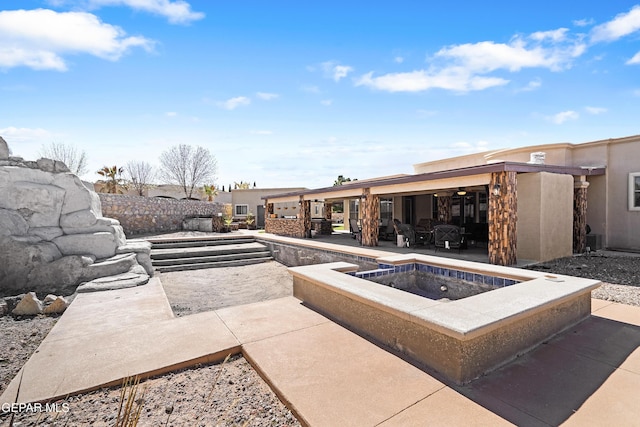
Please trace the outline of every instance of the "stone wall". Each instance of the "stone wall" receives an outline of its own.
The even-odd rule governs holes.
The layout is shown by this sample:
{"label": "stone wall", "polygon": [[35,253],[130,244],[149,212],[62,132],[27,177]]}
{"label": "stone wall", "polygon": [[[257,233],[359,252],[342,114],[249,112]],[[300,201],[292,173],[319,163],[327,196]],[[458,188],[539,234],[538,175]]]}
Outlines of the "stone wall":
{"label": "stone wall", "polygon": [[303,219],[294,219],[272,218],[267,218],[265,221],[265,232],[283,236],[305,238],[305,228]]}
{"label": "stone wall", "polygon": [[117,219],[123,228],[126,235],[157,233],[182,230],[182,224],[185,219],[197,217],[213,217],[225,212],[223,203],[186,200],[180,200],[152,197],[99,193],[103,215]]}

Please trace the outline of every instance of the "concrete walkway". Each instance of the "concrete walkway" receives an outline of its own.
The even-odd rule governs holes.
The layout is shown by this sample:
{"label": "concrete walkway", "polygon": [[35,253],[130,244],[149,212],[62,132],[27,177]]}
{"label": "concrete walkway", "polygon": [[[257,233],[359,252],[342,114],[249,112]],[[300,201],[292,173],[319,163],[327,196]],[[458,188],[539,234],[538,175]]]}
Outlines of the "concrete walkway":
{"label": "concrete walkway", "polygon": [[0,398],[0,403],[40,401],[120,383],[122,378],[131,375],[153,375],[199,363],[222,360],[227,354],[241,351],[304,425],[320,426],[527,425],[637,425],[640,415],[636,405],[640,391],[640,308],[594,300],[592,317],[512,363],[464,387],[448,385],[304,306],[292,297],[234,307],[178,318],[173,317],[160,283],[154,279],[147,285],[135,288],[79,295]]}

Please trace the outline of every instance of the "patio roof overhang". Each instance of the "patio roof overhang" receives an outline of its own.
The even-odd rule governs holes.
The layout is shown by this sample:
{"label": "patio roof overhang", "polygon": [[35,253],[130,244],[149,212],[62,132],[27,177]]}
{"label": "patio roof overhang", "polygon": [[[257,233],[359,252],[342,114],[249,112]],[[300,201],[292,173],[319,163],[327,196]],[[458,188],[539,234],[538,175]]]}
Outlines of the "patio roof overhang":
{"label": "patio roof overhang", "polygon": [[263,199],[273,203],[298,202],[302,196],[304,200],[338,200],[361,197],[364,188],[369,188],[372,194],[382,195],[389,194],[398,194],[425,193],[439,190],[488,185],[492,173],[504,172],[529,173],[544,172],[577,176],[588,176],[605,175],[606,168],[601,166],[589,167],[571,167],[551,165],[510,162],[499,162],[489,164],[420,174],[408,175],[362,181],[352,181],[343,185],[264,196]]}

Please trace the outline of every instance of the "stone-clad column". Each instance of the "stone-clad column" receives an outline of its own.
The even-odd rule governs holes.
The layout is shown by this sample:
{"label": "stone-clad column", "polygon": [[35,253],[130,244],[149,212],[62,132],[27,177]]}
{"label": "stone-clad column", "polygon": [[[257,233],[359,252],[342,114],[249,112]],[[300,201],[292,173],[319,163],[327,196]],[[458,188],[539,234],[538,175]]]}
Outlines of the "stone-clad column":
{"label": "stone-clad column", "polygon": [[328,201],[325,201],[324,204],[324,217],[326,220],[331,222],[332,220],[332,202]]}
{"label": "stone-clad column", "polygon": [[[265,220],[271,217],[271,216],[274,212],[274,204],[272,203],[268,203],[266,204],[265,215]],[[266,224],[266,221],[265,222]]]}
{"label": "stone-clad column", "polygon": [[311,200],[304,200],[304,196],[300,196],[299,202],[300,206],[301,219],[303,224],[303,236],[301,237],[310,238],[311,236]]}
{"label": "stone-clad column", "polygon": [[585,177],[576,177],[574,184],[573,235],[573,253],[581,253],[586,251],[586,234],[587,196],[587,189],[589,185]]}
{"label": "stone-clad column", "polygon": [[364,188],[362,196],[362,245],[365,246],[378,246],[378,237],[380,210],[379,212],[380,200],[378,195],[372,195],[369,188]]}
{"label": "stone-clad column", "polygon": [[492,264],[508,266],[516,264],[517,260],[517,237],[516,233],[517,213],[516,180],[516,172],[508,171],[510,172],[502,172],[492,173],[489,186],[489,205],[488,210],[489,232],[489,243],[488,247],[489,255],[489,262]]}

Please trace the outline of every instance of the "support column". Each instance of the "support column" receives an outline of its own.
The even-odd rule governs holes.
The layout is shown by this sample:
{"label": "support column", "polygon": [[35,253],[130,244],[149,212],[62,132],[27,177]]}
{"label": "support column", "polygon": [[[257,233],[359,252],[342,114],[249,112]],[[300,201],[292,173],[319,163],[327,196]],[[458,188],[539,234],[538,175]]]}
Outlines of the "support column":
{"label": "support column", "polygon": [[516,231],[517,215],[516,172],[508,171],[510,172],[502,172],[492,173],[489,185],[489,204],[488,211],[489,233],[489,243],[488,247],[489,255],[489,262],[492,264],[508,266],[516,264],[517,260],[517,236]]}
{"label": "support column", "polygon": [[324,204],[324,218],[329,221],[331,222],[332,220],[332,202],[325,201]]}
{"label": "support column", "polygon": [[438,205],[438,216],[437,220],[446,224],[450,224],[452,221],[452,193],[438,193],[437,201]]}
{"label": "support column", "polygon": [[372,195],[369,188],[364,188],[361,201],[362,213],[362,246],[378,246],[378,238],[380,210],[379,211],[380,200],[378,195]]}
{"label": "support column", "polygon": [[579,177],[575,177],[574,188],[573,219],[573,253],[582,253],[586,251],[586,234],[587,196],[587,189],[589,184],[584,176]]}
{"label": "support column", "polygon": [[304,196],[300,196],[299,202],[300,208],[301,218],[303,226],[303,237],[307,238],[311,237],[311,200],[304,200]]}
{"label": "support column", "polygon": [[266,224],[266,219],[270,218],[271,216],[274,212],[274,204],[272,203],[268,203],[266,204],[265,215],[265,222]]}

